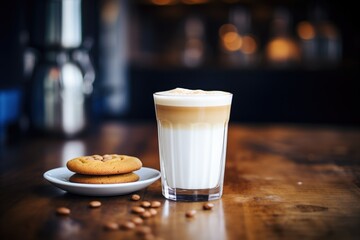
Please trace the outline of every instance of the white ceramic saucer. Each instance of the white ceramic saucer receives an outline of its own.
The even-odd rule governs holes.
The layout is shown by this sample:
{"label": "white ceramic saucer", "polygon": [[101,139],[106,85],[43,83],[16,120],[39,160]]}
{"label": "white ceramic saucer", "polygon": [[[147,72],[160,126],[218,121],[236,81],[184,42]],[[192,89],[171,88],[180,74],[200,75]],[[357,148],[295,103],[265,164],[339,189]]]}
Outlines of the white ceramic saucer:
{"label": "white ceramic saucer", "polygon": [[57,187],[68,192],[81,195],[94,196],[112,196],[129,194],[129,193],[137,191],[148,186],[160,178],[160,172],[155,169],[143,167],[139,170],[133,172],[140,176],[140,179],[136,182],[127,183],[111,184],[89,184],[75,183],[69,182],[69,177],[74,174],[65,167],[60,167],[48,171],[43,174],[44,178]]}

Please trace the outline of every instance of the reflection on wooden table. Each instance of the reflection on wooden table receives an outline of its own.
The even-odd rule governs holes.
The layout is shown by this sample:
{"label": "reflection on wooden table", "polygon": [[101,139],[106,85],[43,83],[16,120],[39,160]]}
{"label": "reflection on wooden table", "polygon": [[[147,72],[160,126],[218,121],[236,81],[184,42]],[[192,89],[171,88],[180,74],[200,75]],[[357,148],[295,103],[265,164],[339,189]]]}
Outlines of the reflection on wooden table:
{"label": "reflection on wooden table", "polygon": [[[156,124],[150,123],[127,124],[123,123],[107,123],[85,136],[74,139],[63,140],[52,138],[32,138],[1,149],[1,202],[0,235],[1,239],[143,239],[147,237],[158,239],[321,239],[355,239],[360,233],[360,174],[360,129],[317,126],[249,125],[230,124],[229,130],[224,192],[222,199],[213,201],[213,210],[203,211],[204,202],[175,202],[167,200],[162,196],[160,179],[146,188],[137,192],[141,197],[141,201],[131,201],[131,194],[111,197],[89,197],[70,194],[56,188],[43,179],[42,174],[47,170],[65,165],[66,161],[75,156],[95,154],[116,153],[138,156],[146,167],[159,169],[157,137]],[[138,226],[133,230],[104,231],[104,225],[110,221],[120,223],[131,219],[137,215],[131,212],[131,207],[139,205],[142,200],[152,201],[156,200],[162,203],[155,216],[145,219],[142,225],[151,227],[152,236],[144,236],[137,233]],[[55,209],[62,206],[68,207],[72,212],[67,216],[58,216]],[[88,203],[94,200],[101,200],[102,206],[98,208],[89,208]],[[184,215],[192,208],[197,211],[194,217],[189,218]]]}

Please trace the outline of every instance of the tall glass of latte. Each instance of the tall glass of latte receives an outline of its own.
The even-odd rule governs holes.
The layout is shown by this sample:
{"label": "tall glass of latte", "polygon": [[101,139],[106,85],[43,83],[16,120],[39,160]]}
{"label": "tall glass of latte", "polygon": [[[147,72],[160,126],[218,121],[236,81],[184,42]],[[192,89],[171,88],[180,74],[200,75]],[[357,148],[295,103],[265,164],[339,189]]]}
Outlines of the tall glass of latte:
{"label": "tall glass of latte", "polygon": [[213,91],[193,90],[177,88],[172,90],[154,93],[154,99],[158,130],[158,135],[162,190],[163,195],[168,199],[179,201],[206,201],[221,198],[222,194],[226,155],[227,134],[232,98],[232,94],[227,92],[219,91]]}

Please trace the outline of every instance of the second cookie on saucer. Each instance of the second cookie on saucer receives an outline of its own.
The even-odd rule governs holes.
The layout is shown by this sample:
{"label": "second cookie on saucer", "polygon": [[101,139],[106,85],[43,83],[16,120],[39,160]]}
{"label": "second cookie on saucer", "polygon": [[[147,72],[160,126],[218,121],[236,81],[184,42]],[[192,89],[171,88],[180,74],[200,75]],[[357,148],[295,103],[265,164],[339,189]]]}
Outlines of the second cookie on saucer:
{"label": "second cookie on saucer", "polygon": [[75,173],[77,174],[72,175],[69,180],[71,182],[77,183],[94,184],[107,184],[122,183],[135,182],[139,180],[139,176],[137,174],[133,173],[129,173],[112,175],[85,175],[79,174]]}

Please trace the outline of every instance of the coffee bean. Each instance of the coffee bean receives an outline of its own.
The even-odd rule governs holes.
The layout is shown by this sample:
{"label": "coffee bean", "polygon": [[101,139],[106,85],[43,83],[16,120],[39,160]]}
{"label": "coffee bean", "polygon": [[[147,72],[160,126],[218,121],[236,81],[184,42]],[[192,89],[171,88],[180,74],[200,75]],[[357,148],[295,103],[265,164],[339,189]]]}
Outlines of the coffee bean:
{"label": "coffee bean", "polygon": [[58,207],[56,211],[58,215],[62,215],[65,216],[70,214],[71,210],[69,208],[63,207]]}
{"label": "coffee bean", "polygon": [[102,205],[100,201],[93,201],[89,202],[89,207],[93,208],[97,208],[101,206]]}
{"label": "coffee bean", "polygon": [[130,230],[135,228],[135,223],[131,221],[125,221],[127,222],[123,222],[120,226],[121,229],[126,230]]}
{"label": "coffee bean", "polygon": [[157,201],[152,201],[151,204],[152,209],[153,208],[157,208],[161,206],[161,202]]}
{"label": "coffee bean", "polygon": [[195,216],[196,212],[196,210],[190,210],[186,212],[185,215],[187,218],[193,218]]}
{"label": "coffee bean", "polygon": [[108,222],[104,224],[104,229],[107,230],[111,230],[111,231],[119,229],[119,225],[115,222]]}
{"label": "coffee bean", "polygon": [[131,208],[131,211],[134,213],[139,213],[137,214],[141,213],[144,213],[145,211],[145,209],[143,207],[135,206]]}
{"label": "coffee bean", "polygon": [[140,196],[138,194],[134,194],[131,196],[131,200],[136,201],[140,200]]}
{"label": "coffee bean", "polygon": [[135,217],[130,220],[137,225],[141,225],[144,221],[142,218],[138,217]]}
{"label": "coffee bean", "polygon": [[152,217],[152,215],[150,211],[146,211],[142,213],[141,214],[140,216],[145,219]]}
{"label": "coffee bean", "polygon": [[203,209],[206,210],[211,210],[214,206],[214,204],[212,203],[206,203],[203,205]]}
{"label": "coffee bean", "polygon": [[151,206],[151,203],[147,201],[142,201],[141,204],[141,206],[147,208]]}
{"label": "coffee bean", "polygon": [[149,211],[152,216],[155,216],[157,214],[157,210],[153,208],[150,208]]}

